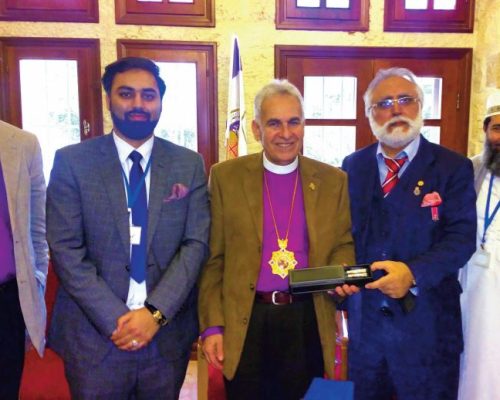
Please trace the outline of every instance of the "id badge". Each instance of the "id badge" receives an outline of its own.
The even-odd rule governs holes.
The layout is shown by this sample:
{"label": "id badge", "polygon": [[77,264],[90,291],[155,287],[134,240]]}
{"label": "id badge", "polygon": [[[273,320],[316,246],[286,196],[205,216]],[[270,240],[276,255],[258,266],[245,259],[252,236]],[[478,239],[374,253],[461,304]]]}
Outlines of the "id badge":
{"label": "id badge", "polygon": [[471,264],[480,267],[485,268],[489,268],[490,262],[490,253],[486,250],[480,247],[479,246],[476,252],[475,252],[470,261]]}
{"label": "id badge", "polygon": [[130,244],[133,245],[140,245],[141,241],[141,227],[139,226],[130,226]]}

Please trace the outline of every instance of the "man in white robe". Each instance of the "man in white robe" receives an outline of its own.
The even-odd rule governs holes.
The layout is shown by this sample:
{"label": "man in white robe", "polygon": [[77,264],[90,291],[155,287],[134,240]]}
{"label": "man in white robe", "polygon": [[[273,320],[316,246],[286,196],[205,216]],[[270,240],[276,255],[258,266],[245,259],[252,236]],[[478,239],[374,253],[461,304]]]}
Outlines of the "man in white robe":
{"label": "man in white robe", "polygon": [[461,272],[460,279],[463,290],[461,300],[464,336],[464,351],[461,358],[461,368],[458,400],[493,400],[500,399],[500,346],[498,340],[500,333],[500,172],[500,91],[489,96],[487,103],[487,110],[483,125],[485,136],[485,144],[483,153],[473,158],[475,177],[475,188],[478,196],[476,204],[478,221],[477,228],[477,250]]}

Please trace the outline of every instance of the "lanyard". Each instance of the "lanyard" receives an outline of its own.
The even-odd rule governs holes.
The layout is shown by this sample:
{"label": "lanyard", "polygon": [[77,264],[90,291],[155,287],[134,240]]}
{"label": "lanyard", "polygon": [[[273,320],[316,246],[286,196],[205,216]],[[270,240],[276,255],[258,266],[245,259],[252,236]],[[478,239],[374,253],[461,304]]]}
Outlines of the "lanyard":
{"label": "lanyard", "polygon": [[123,168],[121,169],[123,178],[125,182],[127,194],[127,203],[130,211],[133,207],[145,182],[145,179],[149,171],[151,165],[151,161],[152,157],[150,157],[145,170],[134,192],[132,192],[129,182]]}
{"label": "lanyard", "polygon": [[491,175],[491,179],[490,177],[489,187],[486,205],[485,211],[484,224],[484,229],[481,244],[484,245],[486,241],[486,234],[487,230],[491,224],[500,207],[500,200],[498,201],[496,206],[491,215],[489,215],[491,195],[492,193],[493,181],[495,177],[495,176],[492,172]]}

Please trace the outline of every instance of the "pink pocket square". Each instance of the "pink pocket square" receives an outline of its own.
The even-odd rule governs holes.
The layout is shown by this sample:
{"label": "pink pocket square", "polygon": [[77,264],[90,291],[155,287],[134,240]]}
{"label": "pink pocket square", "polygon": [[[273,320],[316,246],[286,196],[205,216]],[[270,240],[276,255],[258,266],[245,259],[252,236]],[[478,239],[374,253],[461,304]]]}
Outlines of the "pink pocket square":
{"label": "pink pocket square", "polygon": [[172,190],[170,195],[163,200],[165,203],[176,200],[179,200],[187,196],[189,192],[189,190],[184,184],[180,183],[176,183],[172,186]]}
{"label": "pink pocket square", "polygon": [[431,212],[432,220],[434,221],[438,221],[439,217],[438,206],[442,204],[442,200],[438,192],[433,192],[425,195],[421,204],[421,207],[431,207]]}
{"label": "pink pocket square", "polygon": [[421,207],[427,207],[432,206],[430,207],[439,206],[442,202],[442,200],[438,192],[431,192],[433,193],[429,193],[424,196],[421,205]]}

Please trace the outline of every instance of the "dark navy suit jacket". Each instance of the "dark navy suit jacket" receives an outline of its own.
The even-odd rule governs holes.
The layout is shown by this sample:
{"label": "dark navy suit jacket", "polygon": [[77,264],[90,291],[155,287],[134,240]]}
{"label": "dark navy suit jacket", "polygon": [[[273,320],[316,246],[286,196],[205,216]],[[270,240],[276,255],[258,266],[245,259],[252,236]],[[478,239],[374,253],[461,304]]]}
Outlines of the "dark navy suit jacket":
{"label": "dark navy suit jacket", "polygon": [[[459,298],[461,291],[457,278],[457,272],[468,260],[475,250],[476,221],[475,194],[473,184],[473,170],[470,160],[442,147],[431,143],[421,136],[421,142],[416,155],[403,174],[397,185],[386,199],[391,218],[372,218],[373,199],[379,194],[382,200],[379,172],[376,157],[377,143],[373,144],[350,155],[344,160],[343,168],[348,174],[354,239],[358,263],[370,263],[381,259],[373,259],[366,250],[372,242],[381,238],[371,237],[370,232],[378,232],[369,225],[371,220],[392,224],[384,228],[388,233],[388,243],[383,243],[387,252],[385,259],[404,262],[409,266],[417,282],[418,294],[414,300],[415,307],[408,313],[397,299],[392,299],[379,292],[380,298],[388,304],[394,314],[394,322],[405,335],[399,350],[395,345],[394,352],[400,351],[411,342],[420,351],[458,354],[463,348]],[[374,301],[375,297],[365,289],[348,299],[350,346],[356,347],[363,343],[359,334],[366,334],[366,325],[361,332],[363,320],[364,301]],[[438,192],[443,202],[438,208],[439,220],[433,221],[430,207],[421,207],[423,197],[430,192]]]}

